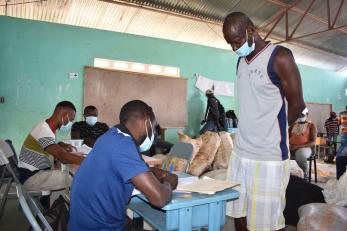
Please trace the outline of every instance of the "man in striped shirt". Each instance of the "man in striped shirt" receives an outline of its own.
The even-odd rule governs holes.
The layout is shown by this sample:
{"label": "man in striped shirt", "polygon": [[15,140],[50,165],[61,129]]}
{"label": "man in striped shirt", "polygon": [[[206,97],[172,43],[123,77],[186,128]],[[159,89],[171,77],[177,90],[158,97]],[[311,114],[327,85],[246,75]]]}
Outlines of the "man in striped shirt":
{"label": "man in striped shirt", "polygon": [[331,112],[330,115],[330,116],[325,122],[325,126],[327,133],[327,138],[329,147],[332,143],[334,146],[334,155],[336,152],[336,140],[339,133],[339,122],[338,120],[335,112]]}
{"label": "man in striped shirt", "polygon": [[340,113],[339,120],[340,118],[341,134],[341,144],[337,152],[337,157],[339,157],[347,154],[344,151],[347,145],[347,107],[346,105],[346,110]]}

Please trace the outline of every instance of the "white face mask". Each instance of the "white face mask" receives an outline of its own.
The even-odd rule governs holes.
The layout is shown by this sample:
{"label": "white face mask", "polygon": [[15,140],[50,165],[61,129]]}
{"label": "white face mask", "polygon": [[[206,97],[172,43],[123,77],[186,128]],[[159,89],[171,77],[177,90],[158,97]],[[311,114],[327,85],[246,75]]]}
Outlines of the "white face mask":
{"label": "white face mask", "polygon": [[64,133],[66,133],[70,131],[73,124],[72,121],[69,120],[69,116],[68,119],[68,123],[64,125],[64,122],[62,118],[62,124],[60,128],[58,129]]}
{"label": "white face mask", "polygon": [[244,44],[238,49],[234,52],[240,57],[245,57],[247,56],[254,51],[255,47],[254,35],[253,38],[253,42],[251,46],[248,45],[248,33],[246,29],[246,40]]}
{"label": "white face mask", "polygon": [[145,122],[146,134],[146,138],[143,142],[139,147],[139,151],[142,152],[149,150],[153,143],[154,139],[154,133],[152,125],[150,120],[149,120],[152,132],[151,138],[148,137],[148,132],[146,124],[147,120]]}
{"label": "white face mask", "polygon": [[87,116],[86,119],[86,123],[91,126],[94,126],[95,125],[97,121],[97,117],[93,116]]}
{"label": "white face mask", "polygon": [[307,118],[307,115],[303,116],[305,117],[301,117],[297,119],[297,122],[302,123],[306,122]]}

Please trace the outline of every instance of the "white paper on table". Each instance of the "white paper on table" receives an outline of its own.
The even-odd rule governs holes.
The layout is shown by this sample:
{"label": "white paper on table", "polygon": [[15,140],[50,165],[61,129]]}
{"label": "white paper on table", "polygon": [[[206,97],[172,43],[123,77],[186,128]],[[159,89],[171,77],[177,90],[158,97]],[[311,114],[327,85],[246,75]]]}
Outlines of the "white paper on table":
{"label": "white paper on table", "polygon": [[214,94],[217,95],[230,96],[234,96],[234,84],[233,82],[219,81],[214,81]]}
{"label": "white paper on table", "polygon": [[80,147],[77,147],[77,152],[83,153],[87,155],[88,153],[89,155],[89,153],[92,149],[92,148],[84,144]]}
{"label": "white paper on table", "polygon": [[193,183],[199,180],[200,179],[196,176],[190,176],[188,177],[184,177],[178,178],[178,183],[177,187]]}
{"label": "white paper on table", "polygon": [[222,191],[228,188],[232,188],[237,186],[241,184],[233,182],[222,180],[216,180],[208,178],[204,178],[195,182],[188,184],[178,186],[177,189],[178,191],[182,191],[195,192],[205,194],[214,194],[217,192]]}

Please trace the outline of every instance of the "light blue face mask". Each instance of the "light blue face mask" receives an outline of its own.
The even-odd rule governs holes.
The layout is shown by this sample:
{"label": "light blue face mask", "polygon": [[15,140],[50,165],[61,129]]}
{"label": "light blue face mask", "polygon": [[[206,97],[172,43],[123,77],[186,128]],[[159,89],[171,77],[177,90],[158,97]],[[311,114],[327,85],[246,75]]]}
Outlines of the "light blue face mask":
{"label": "light blue face mask", "polygon": [[238,49],[234,52],[240,57],[245,57],[247,56],[254,51],[255,47],[254,36],[253,37],[253,42],[251,46],[248,45],[248,34],[246,29],[246,40],[244,44]]}
{"label": "light blue face mask", "polygon": [[97,121],[97,117],[93,116],[87,116],[86,119],[86,123],[91,126],[94,126],[95,125]]}
{"label": "light blue face mask", "polygon": [[68,122],[65,126],[62,118],[62,124],[60,128],[59,129],[61,132],[66,133],[70,131],[72,127],[73,124],[72,121],[69,120],[69,116],[68,118]]}
{"label": "light blue face mask", "polygon": [[151,138],[148,137],[148,132],[146,124],[147,120],[146,120],[145,124],[146,130],[146,134],[147,134],[146,138],[143,142],[139,147],[139,151],[141,152],[145,152],[145,151],[149,150],[153,143],[154,139],[154,133],[152,125],[150,119],[149,121],[151,126],[152,132]]}

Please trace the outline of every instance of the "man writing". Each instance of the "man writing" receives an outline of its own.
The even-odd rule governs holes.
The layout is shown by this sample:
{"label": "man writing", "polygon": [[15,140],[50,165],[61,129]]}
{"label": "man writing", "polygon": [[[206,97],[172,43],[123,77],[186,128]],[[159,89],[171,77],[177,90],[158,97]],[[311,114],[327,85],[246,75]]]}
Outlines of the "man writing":
{"label": "man writing", "polygon": [[81,155],[71,153],[76,151],[71,145],[62,143],[57,144],[55,140],[55,134],[57,129],[67,132],[71,129],[72,122],[75,118],[76,110],[73,104],[68,101],[63,101],[57,104],[51,117],[45,120],[40,121],[31,131],[25,140],[19,156],[18,169],[20,176],[20,180],[24,185],[25,188],[30,191],[55,190],[64,189],[70,185],[69,179],[67,179],[67,175],[59,170],[52,170],[53,157],[65,164],[80,164],[85,158]]}
{"label": "man writing", "polygon": [[283,213],[285,206],[285,193],[289,178],[288,141],[288,124],[293,124],[305,107],[302,92],[300,75],[292,54],[289,50],[283,47],[274,45],[262,39],[253,23],[245,14],[238,12],[233,12],[224,19],[223,32],[225,39],[239,57],[236,68],[239,105],[239,121],[235,144],[235,155],[231,155],[230,172],[227,178],[232,181],[241,183],[240,190],[240,198],[233,203],[231,214],[235,219],[236,230],[260,230],[264,231],[271,230],[284,230],[285,224]]}
{"label": "man writing", "polygon": [[83,115],[85,120],[83,121],[77,122],[73,124],[71,132],[71,139],[83,139],[84,144],[85,144],[90,147],[93,147],[96,140],[99,137],[103,134],[109,129],[108,125],[104,123],[98,122],[98,111],[96,107],[94,106],[90,105],[86,107],[85,107]]}
{"label": "man writing", "polygon": [[177,184],[177,176],[158,169],[149,169],[141,157],[140,153],[149,149],[153,143],[156,123],[156,119],[151,107],[139,100],[127,102],[122,108],[119,116],[120,124],[112,128],[96,141],[94,147],[75,175],[72,187],[70,211],[69,230],[123,230],[126,219],[125,211],[134,187],[141,191],[148,199],[150,203],[157,207],[162,207],[171,200],[172,190],[176,188]]}

